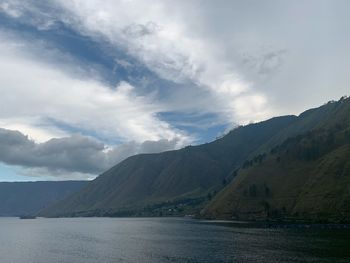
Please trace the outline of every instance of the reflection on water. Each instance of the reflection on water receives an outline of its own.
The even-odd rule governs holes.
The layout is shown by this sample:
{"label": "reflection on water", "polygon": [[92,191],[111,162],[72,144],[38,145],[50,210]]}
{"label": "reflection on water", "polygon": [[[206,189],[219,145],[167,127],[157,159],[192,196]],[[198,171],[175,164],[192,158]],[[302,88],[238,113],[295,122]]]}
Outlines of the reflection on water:
{"label": "reflection on water", "polygon": [[74,262],[80,263],[99,262],[262,262],[350,262],[350,230],[338,229],[275,229],[253,228],[240,228],[214,224],[204,224],[199,221],[188,219],[164,218],[84,218],[21,220],[14,218],[0,218],[0,263],[23,263]]}

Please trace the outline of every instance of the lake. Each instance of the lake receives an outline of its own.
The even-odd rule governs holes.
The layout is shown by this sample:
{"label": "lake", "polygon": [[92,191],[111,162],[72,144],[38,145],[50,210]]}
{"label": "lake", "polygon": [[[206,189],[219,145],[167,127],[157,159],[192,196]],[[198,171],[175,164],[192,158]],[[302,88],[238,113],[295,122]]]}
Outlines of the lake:
{"label": "lake", "polygon": [[15,218],[0,218],[0,263],[46,263],[63,262],[76,263],[103,262],[236,262],[350,262],[350,229],[284,229],[244,228],[219,224],[207,223],[199,220],[176,218],[79,218],[22,220]]}

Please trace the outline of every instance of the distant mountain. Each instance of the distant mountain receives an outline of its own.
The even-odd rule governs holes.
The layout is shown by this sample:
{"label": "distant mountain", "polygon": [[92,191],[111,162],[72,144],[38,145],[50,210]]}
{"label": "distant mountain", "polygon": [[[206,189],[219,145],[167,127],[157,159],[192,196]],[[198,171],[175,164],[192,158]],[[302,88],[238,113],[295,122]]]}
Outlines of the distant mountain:
{"label": "distant mountain", "polygon": [[[302,199],[301,190],[306,198],[310,198],[305,187],[318,176],[324,175],[324,180],[328,180],[338,168],[331,169],[339,160],[339,167],[344,167],[345,180],[326,181],[335,185],[330,187],[335,197],[336,207],[341,211],[346,208],[338,206],[341,199],[335,194],[340,183],[346,199],[348,154],[346,138],[350,121],[350,99],[343,98],[339,101],[328,103],[318,108],[309,110],[298,116],[284,116],[253,124],[236,128],[222,138],[210,143],[197,146],[190,146],[180,150],[161,153],[136,155],[125,160],[101,175],[78,192],[42,211],[41,215],[50,217],[65,216],[133,216],[162,215],[179,215],[196,213],[202,209],[202,216],[213,218],[244,218],[253,219],[283,216],[307,216],[306,212],[311,210],[306,206],[306,211],[285,203],[280,204],[275,200],[290,200],[294,203],[297,195]],[[307,156],[311,150],[303,145],[324,145],[328,134],[335,137],[334,144],[330,144],[310,159],[301,157],[299,150]],[[322,187],[309,193],[321,196],[321,200],[326,200],[327,192],[321,192]],[[328,209],[324,208],[312,213],[319,215]],[[339,214],[333,213],[334,216],[339,218]],[[317,170],[320,165],[323,165],[321,170]],[[300,202],[297,207],[302,207]]]}
{"label": "distant mountain", "polygon": [[[236,177],[225,189],[220,192],[202,212],[202,216],[209,218],[242,219],[258,220],[263,219],[282,219],[349,222],[350,209],[350,99],[343,99],[337,102],[330,103],[318,109],[307,111],[299,117],[303,120],[293,125],[282,133],[288,132],[293,135],[297,134],[296,130],[301,131],[301,134],[288,138],[282,143],[272,148],[268,152],[260,154],[246,161]],[[306,128],[309,124],[313,129]],[[281,138],[281,133],[279,136],[272,139]]]}
{"label": "distant mountain", "polygon": [[42,209],[53,203],[63,199],[74,192],[79,190],[86,185],[87,181],[60,181],[56,182],[0,182],[0,216],[10,216],[33,215],[38,213]]}
{"label": "distant mountain", "polygon": [[189,146],[180,150],[172,151],[156,154],[143,154],[130,157],[109,170],[90,183],[80,191],[61,202],[42,211],[41,215],[46,216],[111,216],[134,215],[159,215],[192,213],[205,201],[222,188],[224,184],[232,178],[231,171],[239,167],[246,158],[260,145],[267,141],[279,131],[295,121],[296,116],[284,116],[259,123],[237,128],[222,138],[210,143],[198,146]]}

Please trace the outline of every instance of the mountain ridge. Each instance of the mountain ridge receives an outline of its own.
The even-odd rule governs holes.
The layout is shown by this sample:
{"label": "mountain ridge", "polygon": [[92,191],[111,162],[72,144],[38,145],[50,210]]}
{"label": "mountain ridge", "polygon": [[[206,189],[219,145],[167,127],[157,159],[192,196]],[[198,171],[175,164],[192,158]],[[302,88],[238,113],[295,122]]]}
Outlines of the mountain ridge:
{"label": "mountain ridge", "polygon": [[[341,122],[350,123],[350,98],[343,97],[339,101],[326,103],[322,106],[305,111],[298,116],[290,115],[275,117],[262,122],[237,127],[221,138],[209,143],[197,146],[190,146],[177,150],[154,154],[145,154],[133,156],[116,165],[95,179],[80,191],[48,208],[41,211],[40,215],[49,217],[70,216],[131,216],[180,215],[197,213],[204,208],[202,215],[206,217],[216,218],[210,208],[228,187],[240,178],[241,172],[237,171],[252,158],[259,162],[263,162],[267,152],[287,140],[318,129],[329,129]],[[216,213],[219,218],[221,213]]]}
{"label": "mountain ridge", "polygon": [[235,179],[212,200],[201,212],[203,217],[212,218],[250,220],[285,219],[333,222],[346,222],[350,214],[350,159],[350,106],[349,99],[344,99],[338,102],[334,102],[332,106],[336,113],[332,118],[325,118],[317,123],[317,128],[287,139],[281,144],[275,147],[261,159],[253,159],[246,162]]}
{"label": "mountain ridge", "polygon": [[[188,146],[182,149],[155,154],[143,154],[130,157],[104,173],[79,192],[57,205],[41,212],[43,216],[110,215],[116,214],[122,210],[144,210],[147,206],[170,202],[178,202],[180,198],[194,203],[197,198],[202,199],[212,192],[219,191],[222,187],[222,182],[227,179],[231,171],[240,166],[250,153],[256,146],[272,136],[279,130],[292,122],[295,116],[285,116],[273,118],[264,122],[252,124],[234,129],[225,136],[213,142],[197,146]],[[55,213],[59,210],[63,213]]]}
{"label": "mountain ridge", "polygon": [[18,216],[30,214],[32,215],[37,213],[44,208],[53,203],[63,199],[72,193],[79,190],[88,183],[86,181],[39,181],[35,182],[0,182],[0,216]]}

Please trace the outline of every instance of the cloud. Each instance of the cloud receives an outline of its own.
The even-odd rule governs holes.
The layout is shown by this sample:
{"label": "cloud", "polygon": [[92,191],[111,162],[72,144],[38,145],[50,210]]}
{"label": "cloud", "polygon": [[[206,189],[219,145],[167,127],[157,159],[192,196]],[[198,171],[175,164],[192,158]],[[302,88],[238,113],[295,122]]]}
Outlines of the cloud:
{"label": "cloud", "polygon": [[[170,91],[172,99],[167,100],[167,110],[176,111],[174,104],[186,111],[211,113],[215,114],[226,123],[255,121],[284,113],[297,113],[313,105],[321,104],[331,98],[338,97],[347,92],[349,79],[346,69],[349,65],[347,51],[349,36],[346,26],[350,21],[346,13],[349,4],[345,1],[294,1],[283,5],[274,1],[251,4],[245,1],[182,1],[174,2],[154,0],[152,4],[137,0],[129,1],[118,1],[108,0],[101,3],[95,0],[53,1],[42,13],[43,5],[30,1],[14,1],[4,1],[3,8],[5,12],[15,14],[39,27],[52,20],[60,22],[76,31],[97,41],[106,41],[113,47],[121,48],[145,65],[160,77],[187,87],[189,97],[193,94],[201,94],[190,102],[180,103],[180,96],[175,90]],[[231,102],[242,98],[265,115],[252,110],[250,114],[240,114],[240,104],[233,106]],[[179,87],[178,93],[183,93],[185,89]],[[257,95],[261,98],[258,104],[256,99]],[[27,17],[40,17],[40,19],[31,19]],[[328,88],[333,82],[332,89]],[[209,100],[211,107],[207,107]]]}
{"label": "cloud", "polygon": [[[252,4],[248,1],[169,1],[155,0],[150,3],[141,0],[121,1],[74,0],[70,1],[58,0],[47,2],[10,0],[0,0],[0,19],[4,22],[0,26],[0,91],[0,127],[16,130],[28,135],[37,143],[45,143],[52,138],[69,138],[71,134],[77,133],[103,143],[111,155],[115,150],[115,161],[120,156],[142,151],[144,141],[156,141],[158,146],[163,143],[174,142],[176,149],[201,138],[212,139],[203,135],[211,129],[213,134],[237,123],[242,124],[282,114],[297,114],[303,110],[348,93],[350,59],[348,49],[350,38],[347,27],[350,21],[347,12],[350,4],[346,1],[292,1],[285,4],[270,0]],[[43,168],[32,168],[39,174],[44,173]]]}
{"label": "cloud", "polygon": [[148,22],[145,24],[131,24],[127,26],[122,30],[124,34],[128,37],[136,38],[154,34],[158,31],[160,30],[160,28],[156,23],[152,22]]}
{"label": "cloud", "polygon": [[[251,89],[250,82],[245,80],[234,68],[236,62],[229,60],[224,52],[227,48],[222,49],[222,42],[203,36],[195,25],[195,18],[204,23],[202,13],[197,11],[201,7],[199,2],[195,1],[188,4],[182,3],[170,4],[163,1],[153,1],[151,5],[142,1],[104,1],[103,6],[96,0],[83,1],[77,0],[68,2],[59,0],[54,2],[54,15],[48,7],[48,20],[60,21],[69,27],[97,41],[103,42],[107,41],[112,46],[121,48],[163,79],[168,80],[185,88],[175,86],[173,90],[169,92],[172,99],[167,100],[166,110],[173,111],[189,110],[196,113],[200,112],[217,114],[226,124],[239,121],[234,117],[239,115],[239,111],[233,112],[238,108],[231,106],[233,100],[241,96],[247,98],[254,96],[264,97],[264,101],[268,100],[263,93]],[[241,115],[239,122],[245,122],[269,117],[252,113],[246,120]],[[201,94],[185,104],[179,97],[184,97],[184,90],[189,95],[197,93]],[[39,11],[29,7],[34,16],[42,17]],[[130,65],[124,63],[120,64],[116,59],[116,66]],[[206,106],[210,100],[211,107]],[[38,22],[37,27],[42,26]],[[263,107],[269,107],[266,103]],[[253,99],[250,103],[254,103]]]}
{"label": "cloud", "polygon": [[[72,59],[68,55],[57,50],[47,50],[41,41],[34,41],[30,43],[5,32],[0,32],[0,52],[2,56],[0,63],[0,80],[1,86],[0,107],[0,127],[4,128],[0,136],[1,152],[0,162],[20,167],[16,171],[21,174],[33,177],[45,177],[50,176],[59,179],[90,179],[129,156],[140,153],[156,152],[180,148],[192,141],[192,137],[185,132],[174,127],[159,118],[158,113],[164,110],[163,106],[155,99],[153,93],[140,95],[134,86],[126,82],[120,82],[115,86],[110,86],[103,82],[90,71],[79,70],[80,64],[72,63]],[[55,64],[55,58],[60,58],[60,62]],[[17,132],[9,132],[8,129],[17,130]],[[45,54],[45,59],[40,59]]]}
{"label": "cloud", "polygon": [[3,2],[1,3],[0,4],[0,11],[1,11],[12,17],[18,18],[19,17],[23,14],[21,12],[18,8],[18,7],[13,6],[10,2]]}
{"label": "cloud", "polygon": [[105,163],[103,156],[104,145],[96,140],[78,135],[74,135],[71,137],[56,139],[52,139],[44,143],[38,144],[31,140],[20,132],[2,129],[0,129],[0,141],[1,147],[0,160],[8,164],[35,167],[47,167],[56,170],[62,169],[69,171],[78,171],[88,173],[95,173],[101,170]]}
{"label": "cloud", "polygon": [[67,137],[51,139],[43,143],[37,143],[18,131],[9,130],[0,128],[0,162],[10,165],[16,165],[25,168],[24,174],[28,175],[45,176],[67,177],[79,179],[84,178],[90,178],[99,174],[130,156],[140,153],[154,153],[169,150],[176,148],[177,140],[168,140],[162,139],[158,141],[146,141],[142,143],[132,142],[125,143],[114,147],[110,147],[99,141],[93,138],[76,134]]}
{"label": "cloud", "polygon": [[[0,103],[1,107],[0,118],[0,123],[11,123],[11,125],[24,125],[38,127],[50,126],[52,120],[83,131],[89,134],[98,134],[102,138],[118,141],[133,140],[139,142],[147,140],[178,139],[179,143],[185,143],[189,136],[157,118],[157,113],[163,110],[161,105],[152,99],[152,94],[145,96],[136,94],[134,87],[125,82],[121,82],[115,87],[107,86],[89,76],[76,75],[72,76],[68,74],[58,66],[36,60],[17,42],[2,37],[2,42],[0,46],[0,53],[3,54],[0,63],[0,74],[1,92]],[[35,139],[35,134],[30,135]],[[59,127],[55,127],[60,133]]]}
{"label": "cloud", "polygon": [[256,55],[250,54],[243,54],[242,57],[242,64],[247,67],[248,70],[258,75],[269,76],[272,74],[277,73],[274,71],[277,71],[283,65],[285,58],[285,57],[288,52],[287,50],[283,49],[279,50],[270,50],[266,51],[266,50],[262,51],[261,53]]}
{"label": "cloud", "polygon": [[[78,19],[74,20],[70,19],[70,26],[96,39],[100,38],[107,39],[112,45],[124,47],[127,51],[160,77],[185,86],[187,89],[177,89],[180,94],[172,93],[172,101],[167,103],[168,111],[178,111],[182,108],[193,113],[216,114],[221,121],[226,124],[237,123],[243,124],[252,121],[262,120],[277,114],[265,93],[254,81],[261,83],[259,78],[262,74],[267,79],[280,68],[284,61],[285,46],[271,47],[250,59],[250,65],[244,70],[242,54],[246,51],[246,43],[240,43],[245,37],[243,31],[234,26],[236,19],[225,11],[222,18],[218,13],[216,17],[210,17],[217,11],[237,9],[244,5],[239,3],[231,4],[227,1],[211,4],[207,1],[198,1],[171,3],[164,1],[153,1],[151,5],[142,1],[105,1],[103,6],[94,0],[84,1],[76,0],[72,2],[59,1],[69,14],[73,14]],[[256,110],[247,112],[245,105],[240,102],[233,106],[233,102],[243,100]],[[229,16],[235,22],[223,24],[215,21],[227,20]],[[248,54],[254,54],[255,50],[248,48]],[[188,103],[184,97],[192,97]],[[239,11],[234,11],[241,18]],[[257,42],[258,47],[264,44]],[[227,38],[235,35],[235,39]],[[196,93],[201,96],[191,96]],[[213,29],[212,24],[218,26]]]}

